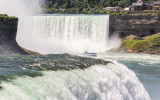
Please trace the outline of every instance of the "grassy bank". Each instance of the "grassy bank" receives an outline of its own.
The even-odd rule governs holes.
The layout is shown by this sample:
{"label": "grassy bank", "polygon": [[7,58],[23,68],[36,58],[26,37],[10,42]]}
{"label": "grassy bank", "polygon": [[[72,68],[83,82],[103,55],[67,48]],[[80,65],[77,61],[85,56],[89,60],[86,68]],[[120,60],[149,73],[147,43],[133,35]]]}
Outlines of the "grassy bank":
{"label": "grassy bank", "polygon": [[137,37],[133,35],[131,35],[125,38],[121,45],[120,50],[126,52],[141,53],[157,54],[160,54],[160,33],[155,34],[150,36],[144,37],[139,38],[141,37]]}

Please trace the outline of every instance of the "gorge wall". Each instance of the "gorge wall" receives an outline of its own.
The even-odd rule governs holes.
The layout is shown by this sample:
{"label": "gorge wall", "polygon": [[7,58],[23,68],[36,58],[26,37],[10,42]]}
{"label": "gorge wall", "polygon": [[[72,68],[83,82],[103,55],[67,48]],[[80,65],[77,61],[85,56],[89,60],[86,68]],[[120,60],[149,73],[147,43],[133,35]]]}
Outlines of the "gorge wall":
{"label": "gorge wall", "polygon": [[5,55],[20,54],[29,54],[23,50],[18,44],[16,41],[17,29],[18,22],[18,18],[12,17],[10,17],[6,15],[1,15],[0,18],[0,55],[5,56]]}
{"label": "gorge wall", "polygon": [[110,15],[109,26],[110,36],[114,35],[115,34],[119,34],[122,38],[124,37],[132,34],[140,37],[151,35],[156,33],[160,32],[160,15],[156,14],[132,14],[128,15]]}

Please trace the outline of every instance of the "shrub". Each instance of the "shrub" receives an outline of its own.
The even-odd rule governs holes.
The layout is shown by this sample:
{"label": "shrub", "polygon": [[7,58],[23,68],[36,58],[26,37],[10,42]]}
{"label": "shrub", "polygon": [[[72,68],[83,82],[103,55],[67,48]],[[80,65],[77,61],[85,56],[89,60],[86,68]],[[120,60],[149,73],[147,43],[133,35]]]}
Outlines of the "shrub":
{"label": "shrub", "polygon": [[11,16],[6,15],[8,14],[0,14],[0,20],[5,21],[12,19],[15,19],[17,17]]}

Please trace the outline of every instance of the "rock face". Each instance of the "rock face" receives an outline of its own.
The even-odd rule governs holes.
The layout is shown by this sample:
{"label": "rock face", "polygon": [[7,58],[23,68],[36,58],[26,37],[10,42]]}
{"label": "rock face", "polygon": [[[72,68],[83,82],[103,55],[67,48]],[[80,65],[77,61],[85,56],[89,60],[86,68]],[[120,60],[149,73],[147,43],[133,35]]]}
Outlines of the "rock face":
{"label": "rock face", "polygon": [[109,26],[110,36],[111,36],[115,34],[119,34],[121,37],[125,37],[132,34],[138,36],[138,37],[142,37],[154,34],[160,32],[160,15],[156,14],[131,14],[129,15],[110,15],[109,25],[111,26]]}
{"label": "rock face", "polygon": [[18,18],[11,18],[6,15],[7,16],[0,17],[0,55],[20,54],[26,54],[24,55],[29,54],[23,50],[18,44],[16,41],[17,29],[18,22]]}

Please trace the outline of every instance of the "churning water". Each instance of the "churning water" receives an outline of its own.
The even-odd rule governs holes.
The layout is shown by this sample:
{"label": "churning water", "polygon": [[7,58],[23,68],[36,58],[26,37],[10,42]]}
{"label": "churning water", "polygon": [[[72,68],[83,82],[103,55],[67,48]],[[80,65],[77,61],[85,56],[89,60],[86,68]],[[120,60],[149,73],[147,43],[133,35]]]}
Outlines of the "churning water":
{"label": "churning water", "polygon": [[141,81],[145,88],[148,92],[152,100],[159,100],[160,86],[160,56],[158,55],[139,54],[135,54],[121,53],[111,52],[107,52],[109,53],[102,53],[98,54],[98,58],[104,59],[108,60],[117,61],[126,65],[127,67],[135,72],[139,79]]}
{"label": "churning water", "polygon": [[[86,65],[89,62],[93,63],[98,61],[89,59],[86,63],[87,58],[75,58],[71,56],[65,56],[61,57],[57,55],[47,55],[45,56],[28,56],[6,57],[0,58],[2,67],[0,67],[1,82],[0,86],[3,88],[0,91],[0,99],[3,100],[11,100],[9,99],[16,100],[151,100],[147,92],[136,76],[135,73],[130,70],[124,65],[114,62],[113,63],[109,62],[107,65],[97,64],[91,66],[91,67],[83,69],[66,70],[62,70],[52,71],[54,70],[43,71],[33,70],[32,68],[45,68],[49,68],[58,64],[59,68],[63,67],[67,62],[69,65],[69,61],[65,62],[64,58],[70,60],[74,66],[79,66],[78,62],[82,62]],[[101,64],[103,62],[100,60]]]}

